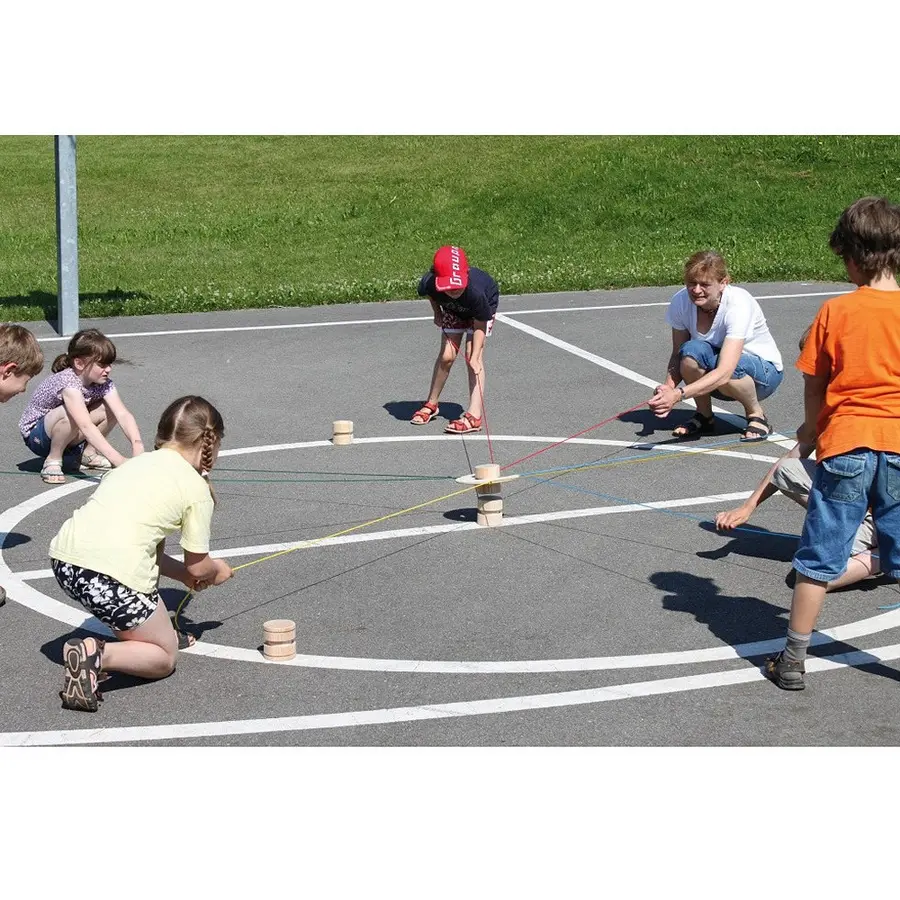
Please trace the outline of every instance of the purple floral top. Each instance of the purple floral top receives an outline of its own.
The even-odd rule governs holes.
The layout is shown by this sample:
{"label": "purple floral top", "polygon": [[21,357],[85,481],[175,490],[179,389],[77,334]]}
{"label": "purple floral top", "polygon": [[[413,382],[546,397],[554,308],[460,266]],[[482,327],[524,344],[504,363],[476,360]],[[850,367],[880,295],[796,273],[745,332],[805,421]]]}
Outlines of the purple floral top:
{"label": "purple floral top", "polygon": [[19,428],[23,437],[27,437],[31,430],[48,412],[62,405],[62,391],[71,388],[79,389],[86,405],[102,399],[115,388],[111,379],[102,384],[93,384],[86,387],[72,368],[68,368],[52,374],[40,383],[31,397],[19,422]]}

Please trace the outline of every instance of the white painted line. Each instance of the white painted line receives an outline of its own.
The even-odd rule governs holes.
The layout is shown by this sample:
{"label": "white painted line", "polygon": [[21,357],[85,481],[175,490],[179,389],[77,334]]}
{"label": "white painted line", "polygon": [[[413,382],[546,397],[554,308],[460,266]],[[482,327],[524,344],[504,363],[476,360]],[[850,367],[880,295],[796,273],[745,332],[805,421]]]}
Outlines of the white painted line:
{"label": "white painted line", "polygon": [[[551,660],[471,661],[398,660],[300,655],[282,665],[362,671],[468,674],[528,673],[598,670],[688,664],[737,658],[769,652],[781,647],[782,639],[749,644],[628,656]],[[84,611],[46,596],[23,582],[22,576],[36,573],[13,573],[0,553],[0,570],[9,598],[58,621],[102,635],[109,635],[109,629]],[[578,517],[669,508],[746,498],[749,491],[703,497],[558,512],[507,518],[504,527]],[[900,626],[900,609],[817,633],[812,640],[814,644],[853,638]],[[94,482],[80,481],[49,490],[0,514],[0,534],[8,533],[27,515],[60,497],[91,486]],[[449,523],[442,525],[328,539],[333,544],[452,531],[470,530],[480,527],[473,523]],[[183,653],[273,665],[254,650],[200,642]],[[707,453],[772,463],[775,458],[754,454],[668,445],[657,449],[687,453]],[[634,448],[654,446],[632,442],[581,438],[577,443]],[[241,552],[275,552],[274,548],[290,549],[295,543],[234,550],[217,550],[214,555],[236,555]],[[374,443],[398,441],[444,439],[440,436],[417,435],[410,437],[385,437],[364,439]],[[494,440],[505,440],[553,443],[557,438],[526,436],[495,436]],[[278,449],[320,446],[324,442],[306,442],[292,445],[271,445]],[[261,448],[239,448],[227,452],[233,454],[260,452]],[[327,544],[325,539],[305,543],[319,546]]]}
{"label": "white painted line", "polygon": [[[741,654],[730,647],[717,647],[710,650],[679,651],[674,654],[647,654],[631,657],[601,657],[586,660],[478,661],[385,660],[300,655],[287,664],[320,668],[377,671],[475,673],[573,671],[685,663],[709,659],[726,659]],[[4,579],[9,598],[60,622],[105,636],[110,634],[109,629],[84,611],[49,597],[24,583],[22,576],[51,575],[51,571],[12,573],[0,551],[0,574]],[[593,515],[606,515],[741,499],[749,495],[748,490],[737,493],[664,501],[510,517],[503,522],[505,527]],[[475,529],[479,527],[474,521],[341,537],[233,550],[216,550],[215,556],[276,552],[301,545],[316,546]],[[0,536],[11,532],[24,517],[58,498],[94,485],[93,481],[78,481],[46,491],[0,514]],[[183,652],[222,659],[269,663],[253,650],[199,642],[192,648]],[[671,445],[660,448],[675,453],[706,453],[771,463],[775,458],[756,454]],[[651,447],[655,445],[595,438],[578,438],[577,443],[630,448]],[[492,440],[553,443],[560,438],[497,434]],[[363,439],[371,443],[417,440],[444,440],[441,435],[414,435],[409,437],[379,437]],[[270,445],[268,449],[296,449],[326,445],[329,441],[309,441],[300,443]],[[888,613],[870,620],[873,632],[892,626],[884,623],[894,621]],[[224,451],[232,455],[260,452],[267,448],[251,447]]]}
{"label": "white painted line", "polygon": [[[143,332],[109,333],[107,337],[114,338],[151,337],[189,335],[218,333],[286,330],[293,329],[377,324],[418,321],[433,321],[433,315],[423,316],[354,320],[342,320],[326,322],[296,323],[273,325],[218,327],[153,331]],[[39,342],[68,342],[70,337],[51,336],[38,338]]]}
{"label": "white painted line", "polygon": [[[521,310],[504,310],[503,315],[508,316],[517,316],[535,314],[548,314],[568,312],[597,311],[624,309],[633,309],[655,307],[668,307],[670,300],[658,302],[602,305],[575,307],[563,307]],[[826,296],[831,297],[852,292],[850,291],[830,291],[826,292],[753,296],[757,300],[784,299]]]}
{"label": "white painted line", "polygon": [[[139,332],[109,333],[109,338],[123,338],[173,336],[218,333],[285,330],[292,329],[378,324],[421,321],[432,321],[433,315],[353,320],[339,320],[326,322],[296,323],[268,325],[217,327]],[[669,301],[663,302],[576,307],[505,311],[504,316],[511,316],[582,311],[596,311],[650,307],[667,306]],[[852,291],[832,291],[825,292],[759,296],[756,300],[775,299],[785,299],[799,297],[834,296]],[[69,337],[49,336],[38,338],[38,342],[69,342]]]}
{"label": "white painted line", "polygon": [[[50,746],[103,744],[169,740],[180,740],[241,735],[282,733],[402,723],[587,705],[764,681],[765,677],[759,668],[753,667],[720,672],[638,682],[598,688],[490,699],[334,713],[215,722],[204,722],[146,726],[14,732],[0,734],[0,746]],[[900,643],[867,651],[856,651],[824,658],[807,658],[806,669],[807,673],[831,671],[847,667],[893,661],[900,657]]]}
{"label": "white painted line", "polygon": [[[576,346],[538,329],[510,319],[505,314],[497,314],[497,319],[536,338],[637,383],[655,389],[660,382],[649,378]],[[713,405],[712,410],[717,416],[735,427],[743,429],[746,421],[744,417],[735,415]],[[774,432],[767,440],[785,447],[784,442],[788,442],[791,447],[795,442],[787,436]],[[693,400],[685,400],[686,405],[697,407]]]}
{"label": "white painted line", "polygon": [[[325,548],[333,546],[384,540],[478,530],[483,527],[474,522],[461,522],[345,535],[334,537],[316,538],[284,543],[216,549],[210,555],[217,558],[239,558],[247,556],[262,556],[289,550]],[[672,500],[556,511],[547,513],[505,517],[497,527],[509,527],[579,518],[667,509],[711,503],[720,503],[746,499],[752,491],[742,491],[733,493]],[[53,577],[52,568],[11,574],[12,578],[22,581],[36,580]]]}

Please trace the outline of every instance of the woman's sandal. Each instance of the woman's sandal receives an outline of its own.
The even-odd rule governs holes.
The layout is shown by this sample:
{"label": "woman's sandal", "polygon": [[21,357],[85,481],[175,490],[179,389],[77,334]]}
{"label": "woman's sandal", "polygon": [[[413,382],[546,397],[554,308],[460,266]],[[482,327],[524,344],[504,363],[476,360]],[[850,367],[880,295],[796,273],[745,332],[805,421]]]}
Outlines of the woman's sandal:
{"label": "woman's sandal", "polygon": [[411,420],[411,424],[416,425],[425,425],[431,422],[438,414],[439,408],[438,404],[426,402],[413,416]]}
{"label": "woman's sandal", "polygon": [[41,477],[45,484],[64,484],[66,479],[61,462],[45,462],[41,470]]}
{"label": "woman's sandal", "polygon": [[675,428],[672,433],[673,437],[679,438],[694,436],[700,434],[713,434],[715,427],[715,417],[711,415],[707,417],[699,413],[695,413],[691,419]]}
{"label": "woman's sandal", "polygon": [[94,652],[88,652],[85,639],[72,639],[66,642],[63,652],[65,668],[64,685],[63,690],[59,693],[63,708],[80,711],[95,712],[103,698],[98,689],[101,673],[101,660],[105,642],[97,638],[91,638],[95,644]]}
{"label": "woman's sandal", "polygon": [[[740,439],[741,442],[750,443],[760,442],[764,441],[773,433],[773,429],[765,416],[754,416],[747,417],[747,425],[744,430],[744,433]],[[747,434],[753,435],[747,438]]]}
{"label": "woman's sandal", "polygon": [[482,423],[482,419],[475,417],[469,412],[465,412],[460,418],[449,423],[444,430],[446,433],[457,434],[462,434],[481,431]]}
{"label": "woman's sandal", "polygon": [[93,453],[83,453],[81,460],[81,469],[106,471],[113,467],[109,459],[105,457],[102,453],[97,452]]}

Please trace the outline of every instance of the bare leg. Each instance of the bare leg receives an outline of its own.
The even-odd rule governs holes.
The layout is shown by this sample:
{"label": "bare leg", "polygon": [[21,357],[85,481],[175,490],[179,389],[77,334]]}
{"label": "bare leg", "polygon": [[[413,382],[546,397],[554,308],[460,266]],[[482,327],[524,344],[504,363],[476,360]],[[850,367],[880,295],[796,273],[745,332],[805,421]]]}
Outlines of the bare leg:
{"label": "bare leg", "polygon": [[[68,447],[75,445],[84,439],[82,433],[72,420],[64,406],[60,406],[46,414],[44,421],[44,427],[50,437],[51,447],[46,460],[61,462],[63,454]],[[97,425],[104,435],[108,434],[117,422],[114,416],[108,414],[105,405],[101,403],[88,411],[92,422]]]}
{"label": "bare leg", "polygon": [[755,416],[764,417],[764,411],[758,399],[755,382],[748,374],[740,378],[729,381],[718,389],[722,394],[741,403],[746,417]]}
{"label": "bare leg", "polygon": [[[707,370],[701,368],[696,360],[691,357],[682,357],[680,366],[680,370],[682,378],[686,384],[691,384],[707,374]],[[692,398],[696,404],[697,412],[707,418],[712,417],[712,398],[710,394],[696,396]]]}
{"label": "bare leg", "polygon": [[796,582],[792,599],[789,623],[789,629],[799,634],[809,634],[813,631],[825,597],[827,586],[825,582],[815,581],[797,572]]}
{"label": "bare leg", "polygon": [[[485,380],[485,372],[484,363],[482,357],[482,373],[480,377],[481,384],[479,386],[479,379],[475,374],[470,367],[467,368],[470,397],[468,412],[476,418],[480,419],[483,415],[483,402],[482,394],[484,390]],[[472,347],[472,338],[470,337],[467,342],[466,357],[467,363],[470,356]]]}
{"label": "bare leg", "polygon": [[880,561],[869,552],[863,552],[849,558],[847,570],[840,576],[825,587],[828,592],[853,584],[863,579],[880,573]]}
{"label": "bare leg", "polygon": [[[114,414],[106,408],[105,404],[101,402],[95,407],[89,407],[91,419],[98,428],[105,438],[108,436],[118,423]],[[85,446],[85,454],[89,456],[97,454],[99,451],[89,443]]]}
{"label": "bare leg", "polygon": [[441,393],[445,385],[453,364],[458,354],[458,347],[446,333],[442,333],[440,350],[434,366],[431,384],[427,402],[437,404]]}
{"label": "bare leg", "polygon": [[164,603],[160,601],[156,609],[146,622],[136,628],[115,633],[119,641],[107,643],[103,653],[102,660],[102,671],[114,671],[150,679],[164,678],[174,671],[178,652],[178,639]]}

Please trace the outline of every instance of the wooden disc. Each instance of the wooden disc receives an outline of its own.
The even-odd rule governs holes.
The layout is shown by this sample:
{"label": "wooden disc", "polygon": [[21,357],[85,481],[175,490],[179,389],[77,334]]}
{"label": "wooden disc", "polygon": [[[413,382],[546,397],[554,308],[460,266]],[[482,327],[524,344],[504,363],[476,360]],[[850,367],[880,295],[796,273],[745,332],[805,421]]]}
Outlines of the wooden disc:
{"label": "wooden disc", "polygon": [[500,477],[500,466],[493,464],[485,464],[483,465],[476,465],[474,468],[475,479],[479,481],[492,480]]}
{"label": "wooden disc", "polygon": [[503,520],[503,516],[502,513],[484,513],[480,511],[477,514],[477,524],[481,526],[493,527],[501,524]]}
{"label": "wooden disc", "polygon": [[353,432],[353,422],[349,420],[338,420],[333,422],[333,434],[348,434]]}
{"label": "wooden disc", "polygon": [[295,631],[296,625],[294,621],[290,620],[268,620],[263,625],[263,629],[265,634],[280,635],[289,632]]}
{"label": "wooden disc", "polygon": [[296,648],[294,642],[286,644],[273,646],[268,645],[264,645],[263,654],[265,658],[278,661],[285,661],[296,657]]}

